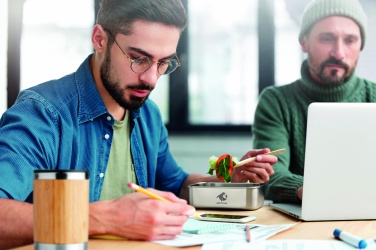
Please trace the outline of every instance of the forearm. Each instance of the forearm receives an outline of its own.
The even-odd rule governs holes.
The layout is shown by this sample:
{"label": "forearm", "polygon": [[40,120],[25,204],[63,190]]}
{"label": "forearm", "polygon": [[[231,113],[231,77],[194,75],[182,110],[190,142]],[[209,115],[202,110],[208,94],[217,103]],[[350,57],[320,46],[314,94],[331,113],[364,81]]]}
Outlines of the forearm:
{"label": "forearm", "polygon": [[4,199],[0,198],[0,219],[1,223],[0,230],[0,249],[7,249],[15,247],[33,243],[33,205],[23,202],[12,200]]}
{"label": "forearm", "polygon": [[290,124],[291,118],[288,113],[283,111],[287,109],[286,104],[287,102],[280,93],[274,89],[267,89],[260,97],[256,111],[253,129],[253,148],[260,148],[268,147],[272,149],[286,148],[286,152],[282,154],[278,155],[278,162],[273,166],[274,174],[267,183],[265,197],[276,202],[299,202],[297,195],[298,188],[302,185],[303,177],[296,173],[302,173],[301,162],[297,161],[295,156],[300,154],[295,152],[298,147],[296,143],[296,139],[291,134],[291,127],[295,128],[299,124]]}
{"label": "forearm", "polygon": [[291,174],[285,174],[277,172],[270,180],[267,185],[266,194],[265,193],[266,198],[274,201],[275,202],[287,202],[298,203],[301,201],[298,197],[298,189],[302,186],[303,182],[303,176]]}
{"label": "forearm", "polygon": [[189,201],[189,185],[192,184],[200,182],[223,182],[216,177],[217,176],[213,176],[198,174],[190,174],[185,180],[181,188],[181,190],[179,196],[179,197],[188,201]]}

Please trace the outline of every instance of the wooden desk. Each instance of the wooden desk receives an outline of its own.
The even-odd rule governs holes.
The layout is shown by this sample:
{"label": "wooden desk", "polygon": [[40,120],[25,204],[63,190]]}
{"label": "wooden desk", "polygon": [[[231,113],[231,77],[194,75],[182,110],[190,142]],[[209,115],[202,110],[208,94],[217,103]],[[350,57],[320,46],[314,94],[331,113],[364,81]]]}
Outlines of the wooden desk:
{"label": "wooden desk", "polygon": [[[366,220],[362,221],[336,221],[314,222],[301,222],[287,231],[284,231],[268,239],[270,240],[281,239],[301,239],[324,240],[329,240],[334,239],[332,235],[335,228],[339,228],[343,230],[357,235],[365,239],[375,237],[376,233],[376,220]],[[152,250],[171,249],[198,250],[201,246],[179,248],[169,247],[153,243],[140,241],[111,240],[91,239],[89,241],[89,250],[95,250],[110,249],[114,250],[119,249],[130,249],[141,250],[148,249]],[[300,222],[298,220],[274,210],[268,206],[262,208],[255,211],[215,211],[214,212],[221,213],[225,212],[229,214],[243,214],[256,216],[256,220],[251,223],[268,225],[277,224],[287,224]],[[33,250],[33,244],[18,248],[14,248],[20,250]],[[213,212],[213,211],[199,210],[198,213]]]}

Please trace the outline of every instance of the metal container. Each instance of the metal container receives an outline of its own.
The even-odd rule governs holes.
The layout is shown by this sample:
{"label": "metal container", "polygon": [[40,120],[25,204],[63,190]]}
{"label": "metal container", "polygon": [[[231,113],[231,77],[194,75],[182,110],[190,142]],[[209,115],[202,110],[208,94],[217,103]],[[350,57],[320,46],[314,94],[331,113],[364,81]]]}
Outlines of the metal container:
{"label": "metal container", "polygon": [[189,203],[193,206],[197,208],[226,209],[253,210],[261,208],[264,203],[264,184],[246,183],[229,183],[207,182],[202,182],[189,185]]}

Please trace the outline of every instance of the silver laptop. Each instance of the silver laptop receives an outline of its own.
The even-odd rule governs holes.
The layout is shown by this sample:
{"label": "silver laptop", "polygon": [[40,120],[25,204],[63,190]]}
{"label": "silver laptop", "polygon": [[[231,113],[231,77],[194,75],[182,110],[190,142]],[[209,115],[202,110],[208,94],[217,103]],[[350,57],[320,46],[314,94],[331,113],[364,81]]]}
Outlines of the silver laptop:
{"label": "silver laptop", "polygon": [[376,219],[376,103],[312,103],[308,109],[307,131],[303,190],[303,199],[301,207],[295,204],[271,204],[274,208],[302,220],[309,221],[340,220],[359,220]]}

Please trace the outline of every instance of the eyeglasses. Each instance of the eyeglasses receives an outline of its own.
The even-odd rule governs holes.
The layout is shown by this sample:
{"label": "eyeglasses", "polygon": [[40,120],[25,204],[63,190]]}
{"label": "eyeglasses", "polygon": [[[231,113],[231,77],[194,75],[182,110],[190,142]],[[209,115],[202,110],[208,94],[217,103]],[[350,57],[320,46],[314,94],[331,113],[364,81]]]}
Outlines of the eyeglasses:
{"label": "eyeglasses", "polygon": [[[115,38],[112,34],[108,29],[103,29],[108,32],[114,40],[117,45],[122,52],[124,56],[126,56],[129,61],[131,62],[130,66],[132,71],[136,73],[142,73],[150,69],[154,62],[148,57],[146,56],[136,58],[132,59],[127,55],[125,53],[118,43],[117,42]],[[171,58],[165,61],[157,62],[157,69],[158,73],[162,75],[166,75],[171,73],[177,69],[180,65],[179,58],[175,55],[176,58]]]}

